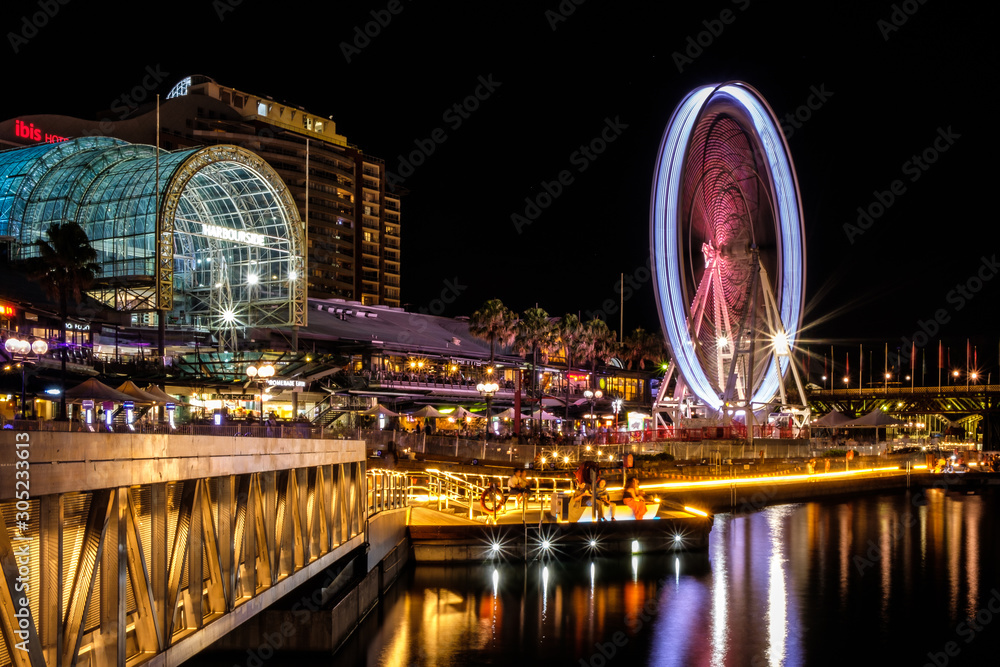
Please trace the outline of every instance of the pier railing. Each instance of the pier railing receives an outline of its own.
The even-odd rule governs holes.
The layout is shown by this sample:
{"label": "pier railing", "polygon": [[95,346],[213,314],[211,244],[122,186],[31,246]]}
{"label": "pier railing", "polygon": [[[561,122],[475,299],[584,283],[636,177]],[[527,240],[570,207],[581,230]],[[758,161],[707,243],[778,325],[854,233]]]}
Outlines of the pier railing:
{"label": "pier railing", "polygon": [[[459,509],[470,519],[482,518],[495,520],[508,495],[507,476],[444,471],[436,469],[429,469],[422,473],[410,474],[412,478],[426,477],[426,495],[414,493],[411,499],[415,502],[425,501],[437,504],[438,510]],[[528,476],[529,490],[527,500],[521,507],[522,514],[535,503],[541,512],[549,505],[553,494],[575,489],[573,477],[541,476]],[[488,501],[484,506],[484,497]]]}
{"label": "pier railing", "polygon": [[403,472],[377,468],[366,470],[368,510],[369,516],[388,510],[405,508],[409,503],[412,492],[410,481],[412,477]]}

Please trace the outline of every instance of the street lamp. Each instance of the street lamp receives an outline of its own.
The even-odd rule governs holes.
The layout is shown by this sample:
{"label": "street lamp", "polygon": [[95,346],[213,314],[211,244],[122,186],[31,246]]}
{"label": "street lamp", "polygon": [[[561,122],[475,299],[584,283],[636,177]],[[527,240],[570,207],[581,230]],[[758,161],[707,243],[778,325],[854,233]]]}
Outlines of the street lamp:
{"label": "street lamp", "polygon": [[32,342],[9,337],[5,343],[4,348],[12,358],[20,362],[22,373],[21,408],[21,418],[26,420],[25,397],[25,364],[31,362],[35,362],[48,351],[48,345],[44,340],[38,339]]}
{"label": "street lamp", "polygon": [[588,389],[584,391],[584,397],[588,400],[590,405],[591,427],[593,430],[594,426],[594,418],[595,402],[603,397],[603,392],[599,389],[592,391]]}
{"label": "street lamp", "polygon": [[616,438],[617,440],[618,424],[618,415],[623,405],[623,399],[620,397],[615,397],[611,402],[612,410],[615,416],[615,426]]}
{"label": "street lamp", "polygon": [[272,364],[263,364],[260,366],[251,365],[246,368],[246,373],[252,382],[257,382],[260,398],[260,413],[261,419],[263,422],[263,385],[266,379],[271,377],[276,373]]}
{"label": "street lamp", "polygon": [[484,381],[477,384],[477,390],[481,395],[485,397],[487,406],[486,412],[487,428],[487,434],[489,434],[491,425],[492,398],[499,388],[498,383],[493,380],[492,375],[494,370],[491,366],[486,368],[487,377]]}

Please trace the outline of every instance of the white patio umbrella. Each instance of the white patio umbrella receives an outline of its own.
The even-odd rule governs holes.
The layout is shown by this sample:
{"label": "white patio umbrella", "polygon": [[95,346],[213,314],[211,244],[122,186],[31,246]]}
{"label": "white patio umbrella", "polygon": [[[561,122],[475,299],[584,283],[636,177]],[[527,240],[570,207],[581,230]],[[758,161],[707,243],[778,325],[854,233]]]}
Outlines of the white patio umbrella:
{"label": "white patio umbrella", "polygon": [[[554,421],[559,419],[559,418],[543,410],[541,412],[541,419],[544,421]],[[529,418],[534,420],[539,418],[539,411],[536,410],[530,414]]]}
{"label": "white patio umbrella", "polygon": [[441,418],[446,416],[433,407],[428,405],[423,407],[416,411],[410,414],[410,416],[418,418]]}
{"label": "white patio umbrella", "polygon": [[376,404],[376,405],[360,413],[361,414],[367,416],[375,416],[396,417],[399,415],[380,404]]}

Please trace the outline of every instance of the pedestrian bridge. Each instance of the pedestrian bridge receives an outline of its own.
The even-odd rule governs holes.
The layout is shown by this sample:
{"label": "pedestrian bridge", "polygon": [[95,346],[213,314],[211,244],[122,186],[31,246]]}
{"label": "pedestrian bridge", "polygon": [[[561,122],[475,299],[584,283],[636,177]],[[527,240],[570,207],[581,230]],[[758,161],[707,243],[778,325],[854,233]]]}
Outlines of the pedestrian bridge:
{"label": "pedestrian bridge", "polygon": [[0,664],[41,666],[176,665],[201,650],[365,542],[369,510],[393,505],[392,499],[367,495],[364,442],[324,438],[317,431],[288,433],[281,437],[246,437],[209,429],[183,434],[94,433],[0,430]]}

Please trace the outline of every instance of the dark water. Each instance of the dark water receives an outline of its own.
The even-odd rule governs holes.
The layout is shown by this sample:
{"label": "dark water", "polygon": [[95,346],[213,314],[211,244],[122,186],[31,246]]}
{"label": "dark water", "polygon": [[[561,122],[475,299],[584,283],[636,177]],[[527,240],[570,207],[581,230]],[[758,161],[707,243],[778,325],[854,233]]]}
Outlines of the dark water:
{"label": "dark water", "polygon": [[708,555],[642,556],[537,563],[410,568],[336,656],[313,659],[295,655],[295,664],[380,665],[840,665],[991,665],[1000,663],[1000,530],[996,495],[955,496],[936,491],[864,497],[847,502],[823,502],[775,506],[747,515],[717,515]]}

